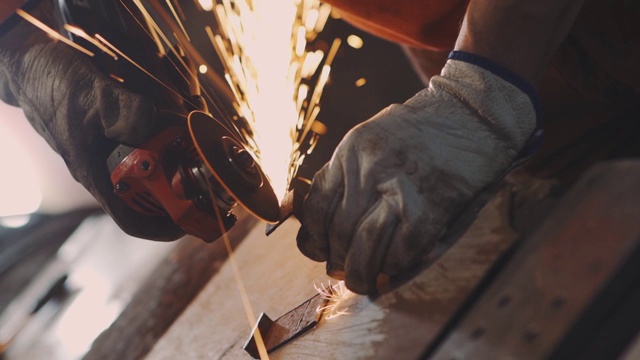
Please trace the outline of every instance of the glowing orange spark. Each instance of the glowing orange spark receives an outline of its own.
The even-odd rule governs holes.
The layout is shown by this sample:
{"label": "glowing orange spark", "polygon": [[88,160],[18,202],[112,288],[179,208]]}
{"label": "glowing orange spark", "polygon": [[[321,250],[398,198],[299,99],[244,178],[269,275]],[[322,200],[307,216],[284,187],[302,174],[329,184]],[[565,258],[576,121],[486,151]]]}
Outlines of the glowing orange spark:
{"label": "glowing orange spark", "polygon": [[36,18],[21,9],[17,9],[16,13],[24,19],[42,30],[52,38],[62,42],[87,55],[92,57],[96,54],[73,42],[46,25]]}
{"label": "glowing orange spark", "polygon": [[334,39],[334,40],[327,56],[327,61],[326,59],[325,65],[331,66],[339,48],[342,42],[342,40],[338,38]]}
{"label": "glowing orange spark", "polygon": [[121,83],[124,83],[124,79],[113,74],[109,74],[109,78],[110,77],[115,80]]}
{"label": "glowing orange spark", "polygon": [[65,23],[64,28],[71,33],[86,40],[110,56],[115,60],[119,59],[116,54],[110,50],[100,42],[86,33],[86,32],[74,26]]}
{"label": "glowing orange spark", "polygon": [[364,41],[359,36],[352,34],[347,37],[347,43],[352,47],[355,49],[360,49],[364,45]]}
{"label": "glowing orange spark", "polygon": [[191,102],[191,101],[180,94],[168,85],[164,83],[159,79],[121,51],[116,47],[109,42],[100,35],[96,33],[96,38],[107,46],[116,53],[136,67],[166,89],[183,99],[183,100],[196,108],[198,107]]}
{"label": "glowing orange spark", "polygon": [[[260,330],[256,328],[257,320],[249,299],[235,256],[227,232],[223,232],[222,236],[228,255],[228,260],[231,265],[238,288],[245,313],[251,329],[254,330],[254,338],[259,355],[261,360],[268,360],[269,356]],[[217,206],[213,206],[220,229],[224,229],[225,227],[220,210]],[[213,200],[216,196],[213,192],[214,188],[207,177],[206,181],[208,182],[209,195]]]}
{"label": "glowing orange spark", "polygon": [[[183,58],[183,54],[179,53],[169,40],[160,27],[153,19],[140,0],[133,0],[136,6],[144,16],[147,23],[151,28],[151,33],[145,29],[148,29],[139,22],[134,14],[121,0],[123,6],[154,41],[160,42],[160,38],[164,41],[176,58],[182,66],[178,66],[170,57],[166,57],[169,61],[185,81],[186,83],[191,84],[191,79],[197,76],[186,63]],[[227,111],[219,108],[214,98],[218,92],[226,99],[231,99],[233,95],[229,92],[227,93],[221,79],[213,72],[208,71],[205,74],[217,90],[213,96],[201,85],[201,90],[204,95],[220,114],[225,115]],[[186,37],[180,33],[173,33],[178,42],[188,53],[191,59],[197,63],[206,64],[206,61],[202,57],[189,43]],[[153,2],[154,8],[165,21],[170,23],[171,28],[172,18],[165,14],[159,3]],[[230,116],[226,116],[221,119],[225,121],[225,126],[233,132],[241,136],[240,131],[230,120]],[[184,69],[188,74],[182,73]],[[162,47],[161,43],[157,46]],[[192,103],[185,99],[190,104]]]}
{"label": "glowing orange spark", "polygon": [[[201,90],[204,95],[209,101],[218,111],[218,113],[223,115],[224,126],[234,133],[242,137],[241,129],[238,129],[235,124],[231,121],[231,117],[226,113],[226,109],[218,107],[219,97],[224,101],[231,102],[233,98],[233,94],[226,85],[225,81],[215,72],[209,71],[204,74],[216,90],[211,94],[205,87],[201,86]],[[161,5],[159,2],[154,1],[149,4],[155,11],[173,31],[174,36],[191,61],[198,64],[206,64],[208,63],[183,34],[181,31],[176,31],[177,27],[173,21],[173,19]],[[184,62],[181,54],[177,54],[174,47],[168,42],[167,38],[157,24],[154,21],[153,25],[157,32],[163,37],[185,69],[190,69]],[[142,5],[139,0],[133,0],[142,7],[141,12],[148,13]],[[190,70],[189,73],[195,76]]]}
{"label": "glowing orange spark", "polygon": [[314,28],[314,31],[318,33],[322,32],[326,24],[330,14],[331,14],[331,6],[327,4],[321,4],[319,10],[319,16]]}
{"label": "glowing orange spark", "polygon": [[190,41],[190,39],[186,30],[183,25],[183,24],[178,15],[171,1],[172,0],[166,0],[166,2],[172,13],[173,14],[176,21],[182,30],[186,38]]}
{"label": "glowing orange spark", "polygon": [[163,35],[163,32],[157,29],[152,25],[155,25],[155,22],[151,16],[146,10],[142,4],[139,0],[133,0],[134,4],[138,7],[142,14],[145,22],[147,26],[142,25],[139,20],[128,7],[123,0],[120,0],[121,5],[130,13],[132,17],[140,26],[150,37],[155,43],[157,48],[161,55],[165,55],[164,47],[158,35]]}
{"label": "glowing orange spark", "polygon": [[211,11],[213,8],[213,1],[211,0],[198,0],[198,2],[203,10],[206,11]]}
{"label": "glowing orange spark", "polygon": [[[167,45],[170,50],[173,54],[175,58],[181,62],[182,67],[176,65],[170,57],[168,59],[184,80],[189,84],[191,78],[195,77],[195,74],[191,73],[189,68],[175,48],[164,33],[153,19],[141,2],[138,0],[134,0],[134,3],[144,16],[152,31],[150,33],[145,29],[149,28],[141,24],[131,10],[123,3],[122,3],[125,8],[138,23],[152,39],[157,39],[158,47],[163,48],[162,42]],[[189,74],[183,74],[182,69],[186,70]]]}
{"label": "glowing orange spark", "polygon": [[349,314],[347,300],[353,297],[355,294],[346,288],[344,281],[340,281],[333,285],[332,285],[330,280],[327,285],[321,283],[318,285],[314,283],[314,287],[321,296],[324,299],[328,300],[327,305],[316,309],[316,313],[322,313],[326,314],[326,319],[329,320],[340,316]]}

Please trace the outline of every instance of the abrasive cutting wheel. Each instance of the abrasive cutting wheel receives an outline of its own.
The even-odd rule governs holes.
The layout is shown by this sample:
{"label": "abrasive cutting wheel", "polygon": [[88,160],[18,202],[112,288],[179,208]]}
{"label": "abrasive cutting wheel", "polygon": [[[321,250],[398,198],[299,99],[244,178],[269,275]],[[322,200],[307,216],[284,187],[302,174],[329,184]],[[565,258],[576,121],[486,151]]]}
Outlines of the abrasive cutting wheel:
{"label": "abrasive cutting wheel", "polygon": [[188,115],[189,131],[194,144],[200,156],[215,178],[232,197],[254,215],[267,222],[274,223],[280,220],[279,202],[268,179],[255,159],[255,155],[239,142],[233,134],[222,124],[206,112],[194,111]]}

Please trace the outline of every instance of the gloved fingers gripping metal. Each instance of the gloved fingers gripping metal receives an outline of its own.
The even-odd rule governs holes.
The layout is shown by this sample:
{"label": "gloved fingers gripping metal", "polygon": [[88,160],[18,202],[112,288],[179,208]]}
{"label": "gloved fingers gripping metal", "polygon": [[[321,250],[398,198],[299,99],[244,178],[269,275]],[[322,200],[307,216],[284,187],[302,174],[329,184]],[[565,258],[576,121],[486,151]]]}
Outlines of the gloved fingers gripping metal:
{"label": "gloved fingers gripping metal", "polygon": [[315,261],[327,261],[327,273],[337,278],[343,278],[348,288],[357,293],[368,294],[376,291],[376,280],[379,274],[395,275],[410,271],[428,254],[453,220],[476,195],[503,175],[511,166],[536,127],[536,116],[531,99],[517,87],[481,67],[463,61],[449,60],[440,75],[432,78],[428,87],[403,104],[392,105],[348,133],[338,146],[330,162],[315,176],[304,205],[303,227],[297,238],[299,250]]}

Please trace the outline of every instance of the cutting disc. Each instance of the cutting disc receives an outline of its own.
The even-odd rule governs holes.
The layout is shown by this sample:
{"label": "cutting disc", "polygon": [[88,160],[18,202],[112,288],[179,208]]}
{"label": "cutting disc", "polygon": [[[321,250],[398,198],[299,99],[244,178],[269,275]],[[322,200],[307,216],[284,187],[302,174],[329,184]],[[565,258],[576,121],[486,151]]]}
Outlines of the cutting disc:
{"label": "cutting disc", "polygon": [[280,214],[279,203],[270,183],[255,159],[255,155],[244,145],[237,141],[237,137],[222,124],[207,113],[193,110],[188,117],[188,125],[191,137],[200,156],[210,171],[228,193],[250,212],[264,221],[273,223],[280,220]]}

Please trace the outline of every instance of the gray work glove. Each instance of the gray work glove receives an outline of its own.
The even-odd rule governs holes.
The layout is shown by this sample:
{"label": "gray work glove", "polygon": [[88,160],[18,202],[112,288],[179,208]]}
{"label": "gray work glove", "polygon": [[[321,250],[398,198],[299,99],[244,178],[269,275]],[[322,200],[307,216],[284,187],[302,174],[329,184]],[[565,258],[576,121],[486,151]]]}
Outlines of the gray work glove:
{"label": "gray work glove", "polygon": [[376,291],[376,279],[379,274],[398,275],[414,268],[431,250],[455,217],[485,188],[503,175],[512,164],[535,129],[536,117],[531,99],[515,86],[481,67],[457,60],[449,60],[440,75],[432,78],[428,87],[403,104],[394,104],[350,131],[338,146],[330,162],[316,174],[304,206],[303,226],[298,235],[298,247],[304,255],[316,261],[327,261],[327,273],[335,278],[344,279],[347,287],[356,293],[367,294]]}
{"label": "gray work glove", "polygon": [[[74,178],[88,189],[101,205],[124,231],[133,236],[161,241],[174,240],[183,235],[183,231],[167,217],[152,217],[141,215],[130,208],[114,194],[106,164],[107,157],[118,143],[134,146],[142,143],[158,131],[154,105],[150,100],[127,91],[98,70],[89,57],[62,43],[53,41],[41,31],[22,20],[0,39],[0,98],[7,103],[21,107],[34,128],[64,160]],[[49,2],[43,2],[35,12],[36,17],[50,23],[51,10]]]}

